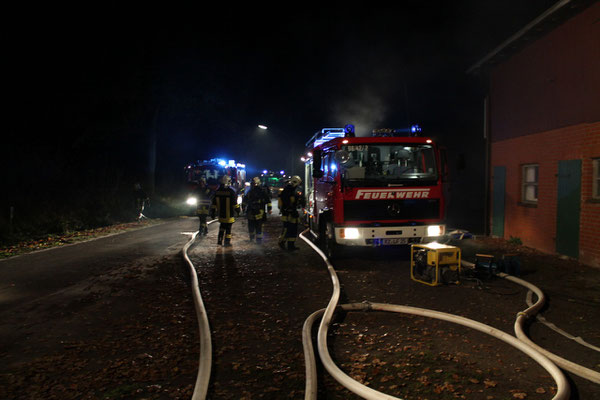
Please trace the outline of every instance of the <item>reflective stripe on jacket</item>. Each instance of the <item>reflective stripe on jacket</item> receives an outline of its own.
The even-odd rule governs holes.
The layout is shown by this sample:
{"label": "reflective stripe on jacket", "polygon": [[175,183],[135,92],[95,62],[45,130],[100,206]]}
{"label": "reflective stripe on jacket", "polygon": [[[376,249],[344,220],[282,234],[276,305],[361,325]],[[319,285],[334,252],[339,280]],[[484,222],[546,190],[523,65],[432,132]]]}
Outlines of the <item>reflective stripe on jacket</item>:
{"label": "reflective stripe on jacket", "polygon": [[198,202],[197,207],[197,215],[208,215],[211,206],[212,196],[212,190],[207,187],[203,187],[205,188],[200,187],[197,191]]}
{"label": "reflective stripe on jacket", "polygon": [[239,206],[237,203],[237,196],[235,192],[232,188],[221,185],[217,190],[212,201],[212,208],[220,223],[231,223],[235,222],[234,214],[239,210]]}

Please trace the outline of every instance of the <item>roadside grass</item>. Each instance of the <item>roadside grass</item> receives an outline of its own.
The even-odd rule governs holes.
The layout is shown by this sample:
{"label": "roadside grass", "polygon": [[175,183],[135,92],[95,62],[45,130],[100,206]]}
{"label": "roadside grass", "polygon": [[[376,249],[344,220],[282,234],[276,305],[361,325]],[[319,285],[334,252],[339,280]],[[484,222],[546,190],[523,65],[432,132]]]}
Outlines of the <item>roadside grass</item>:
{"label": "roadside grass", "polygon": [[64,205],[55,207],[48,205],[41,207],[44,211],[34,209],[20,212],[12,225],[0,215],[0,259],[6,258],[35,251],[83,241],[156,223],[162,219],[186,215],[194,215],[186,204],[176,197],[162,197],[156,196],[144,212],[147,218],[137,221],[137,213],[133,208],[125,206],[123,200],[114,204],[102,203],[89,207],[70,208]]}
{"label": "roadside grass", "polygon": [[8,245],[0,245],[0,259],[3,259],[44,249],[53,248],[84,241],[99,237],[131,230],[138,229],[142,227],[160,223],[161,220],[149,219],[140,221],[116,224],[98,228],[75,231],[67,232],[63,234],[48,234],[38,238],[20,241],[14,244]]}

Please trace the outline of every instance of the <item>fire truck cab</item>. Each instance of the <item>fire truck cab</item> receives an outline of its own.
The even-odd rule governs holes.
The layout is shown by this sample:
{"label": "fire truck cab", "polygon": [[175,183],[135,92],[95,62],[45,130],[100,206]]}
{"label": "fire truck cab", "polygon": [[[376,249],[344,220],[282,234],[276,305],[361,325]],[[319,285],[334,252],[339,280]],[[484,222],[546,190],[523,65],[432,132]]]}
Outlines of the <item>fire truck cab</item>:
{"label": "fire truck cab", "polygon": [[355,137],[353,126],[349,125],[344,128],[325,128],[315,134],[307,143],[307,154],[305,158],[305,192],[307,207],[307,220],[312,233],[328,256],[335,257],[344,246],[375,246],[402,245],[432,241],[445,234],[445,211],[444,190],[446,170],[444,157],[432,139],[416,136],[419,130],[416,126],[405,129],[389,129],[375,130],[371,137]]}
{"label": "fire truck cab", "polygon": [[225,175],[231,176],[232,182],[232,186],[238,195],[238,202],[241,202],[241,196],[243,192],[246,181],[246,175],[245,164],[235,162],[235,160],[211,159],[201,161],[199,160],[194,163],[189,164],[184,168],[184,172],[186,181],[186,204],[191,207],[195,207],[197,202],[196,196],[196,192],[200,179],[204,178],[211,189],[216,190],[220,183],[220,178]]}
{"label": "fire truck cab", "polygon": [[225,175],[229,175],[232,180],[232,184],[237,190],[244,187],[246,176],[245,165],[240,163],[236,163],[235,160],[231,160],[227,161],[222,159],[209,159],[211,160],[198,161],[187,165],[184,169],[185,178],[188,183],[198,182],[202,178],[204,178],[209,186],[215,189],[219,186],[219,178]]}

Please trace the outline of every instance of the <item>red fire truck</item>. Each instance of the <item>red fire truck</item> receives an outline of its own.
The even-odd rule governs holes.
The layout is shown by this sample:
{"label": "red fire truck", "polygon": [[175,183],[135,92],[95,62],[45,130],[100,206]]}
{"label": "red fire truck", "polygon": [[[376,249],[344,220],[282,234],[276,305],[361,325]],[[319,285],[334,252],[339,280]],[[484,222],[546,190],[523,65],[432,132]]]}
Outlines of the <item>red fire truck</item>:
{"label": "red fire truck", "polygon": [[196,192],[200,179],[204,178],[211,189],[216,190],[220,183],[220,178],[225,175],[229,175],[232,180],[232,186],[238,195],[238,202],[241,202],[241,198],[246,182],[246,175],[245,164],[235,162],[235,160],[211,159],[188,164],[184,169],[184,173],[186,182],[186,204],[195,211],[196,201],[197,203]]}
{"label": "red fire truck", "polygon": [[243,189],[246,179],[246,175],[245,164],[237,163],[233,160],[211,159],[188,164],[184,169],[185,178],[188,184],[197,186],[197,182],[202,178],[206,179],[207,183],[211,188],[216,189],[219,185],[219,178],[225,175],[229,175],[232,180],[232,186],[237,190]]}
{"label": "red fire truck", "polygon": [[343,246],[375,246],[400,245],[432,241],[444,234],[446,167],[444,154],[432,139],[418,136],[419,126],[403,129],[376,129],[371,137],[355,137],[353,125],[348,125],[344,128],[325,128],[315,134],[307,143],[307,155],[305,159],[305,192],[309,227],[328,256],[335,257]]}

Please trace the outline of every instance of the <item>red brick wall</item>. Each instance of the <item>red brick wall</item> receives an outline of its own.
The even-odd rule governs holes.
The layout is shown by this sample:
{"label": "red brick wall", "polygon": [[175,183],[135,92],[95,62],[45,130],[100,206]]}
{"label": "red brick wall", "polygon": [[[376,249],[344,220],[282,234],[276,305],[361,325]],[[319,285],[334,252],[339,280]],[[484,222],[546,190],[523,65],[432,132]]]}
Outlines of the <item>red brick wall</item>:
{"label": "red brick wall", "polygon": [[[491,162],[492,166],[506,166],[505,230],[504,238],[519,237],[525,245],[551,253],[555,253],[556,241],[557,183],[558,160],[582,159],[582,182],[580,228],[580,262],[600,267],[600,202],[592,201],[592,158],[600,157],[600,122],[577,125],[519,137],[492,143],[492,153]],[[520,204],[521,196],[521,165],[531,163],[539,164],[538,203],[536,207],[530,207]]]}
{"label": "red brick wall", "polygon": [[592,5],[553,30],[527,46],[492,69],[490,86],[491,122],[491,134],[492,141],[504,140],[515,137],[583,123],[600,121],[600,9],[600,2]]}

